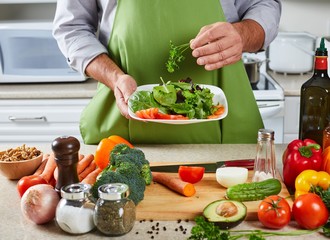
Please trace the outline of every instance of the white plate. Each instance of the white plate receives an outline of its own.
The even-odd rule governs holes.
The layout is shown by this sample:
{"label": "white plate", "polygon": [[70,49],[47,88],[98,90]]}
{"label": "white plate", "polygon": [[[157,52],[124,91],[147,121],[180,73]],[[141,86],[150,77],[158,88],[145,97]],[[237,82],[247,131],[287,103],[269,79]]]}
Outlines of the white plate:
{"label": "white plate", "polygon": [[[136,116],[131,110],[130,103],[129,106],[129,113],[130,117],[136,120],[147,122],[153,122],[169,124],[186,124],[199,123],[212,121],[216,121],[222,119],[226,117],[228,113],[228,106],[226,97],[224,93],[220,88],[210,85],[197,84],[201,87],[204,88],[208,88],[214,94],[213,99],[214,106],[215,105],[221,104],[225,107],[225,112],[217,118],[211,119],[198,119],[182,120],[150,119],[143,119]],[[138,86],[136,91],[148,91],[152,92],[154,86],[159,86],[159,84],[149,84],[147,85]]]}

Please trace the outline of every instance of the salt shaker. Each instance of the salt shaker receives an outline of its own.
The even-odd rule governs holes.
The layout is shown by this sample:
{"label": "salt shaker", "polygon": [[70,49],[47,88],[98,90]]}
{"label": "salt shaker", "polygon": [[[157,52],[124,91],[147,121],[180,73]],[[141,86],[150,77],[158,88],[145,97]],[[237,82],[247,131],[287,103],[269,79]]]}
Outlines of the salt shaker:
{"label": "salt shaker", "polygon": [[134,202],[128,198],[129,193],[129,189],[128,185],[121,183],[113,183],[111,184],[106,184],[102,185],[98,188],[99,198],[96,203],[94,214],[94,222],[98,230],[104,234],[110,236],[115,236],[122,235],[127,233],[133,228],[136,218],[136,211]]}
{"label": "salt shaker", "polygon": [[55,189],[60,195],[61,188],[64,186],[79,182],[77,171],[77,164],[79,160],[79,155],[80,143],[75,137],[69,136],[63,136],[55,139],[52,143],[52,149],[54,153],[55,160],[58,168],[58,178],[56,184]]}
{"label": "salt shaker", "polygon": [[276,161],[275,156],[274,135],[274,131],[270,129],[259,129],[258,134],[257,148],[255,161],[254,166],[254,174],[252,178],[252,182],[257,182],[265,180],[271,178],[276,178]]}
{"label": "salt shaker", "polygon": [[79,183],[63,186],[61,189],[61,199],[57,206],[56,211],[56,221],[59,226],[62,230],[71,234],[83,234],[89,232],[95,228],[93,217],[95,204],[89,200],[90,190],[91,186],[89,184]]}

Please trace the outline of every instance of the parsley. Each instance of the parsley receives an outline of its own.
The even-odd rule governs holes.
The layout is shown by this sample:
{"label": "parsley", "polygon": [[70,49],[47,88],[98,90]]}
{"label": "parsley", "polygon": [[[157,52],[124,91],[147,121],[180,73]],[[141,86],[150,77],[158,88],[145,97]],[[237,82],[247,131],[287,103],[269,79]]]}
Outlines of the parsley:
{"label": "parsley", "polygon": [[179,69],[179,65],[177,65],[185,60],[185,58],[183,54],[189,47],[191,45],[188,43],[183,44],[178,46],[174,45],[172,41],[170,41],[170,44],[169,57],[166,63],[167,72],[172,73],[176,70],[174,69]]}
{"label": "parsley", "polygon": [[239,239],[260,240],[264,240],[268,237],[273,236],[297,236],[314,233],[320,229],[310,230],[299,230],[287,232],[272,231],[252,230],[222,230],[213,223],[208,222],[204,217],[200,216],[195,218],[196,225],[191,229],[191,236],[187,239],[198,240],[234,240]]}

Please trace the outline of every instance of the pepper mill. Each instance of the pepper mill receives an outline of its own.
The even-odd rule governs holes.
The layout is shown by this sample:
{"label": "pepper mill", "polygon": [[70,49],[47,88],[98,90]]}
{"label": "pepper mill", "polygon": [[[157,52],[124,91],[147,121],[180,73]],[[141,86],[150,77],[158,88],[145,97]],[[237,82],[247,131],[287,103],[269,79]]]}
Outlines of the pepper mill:
{"label": "pepper mill", "polygon": [[55,190],[60,194],[62,187],[68,185],[79,182],[77,171],[77,164],[79,160],[79,155],[80,143],[75,137],[69,136],[63,136],[55,139],[52,143],[52,149],[54,153],[55,161],[57,165],[58,169],[58,178],[56,183]]}

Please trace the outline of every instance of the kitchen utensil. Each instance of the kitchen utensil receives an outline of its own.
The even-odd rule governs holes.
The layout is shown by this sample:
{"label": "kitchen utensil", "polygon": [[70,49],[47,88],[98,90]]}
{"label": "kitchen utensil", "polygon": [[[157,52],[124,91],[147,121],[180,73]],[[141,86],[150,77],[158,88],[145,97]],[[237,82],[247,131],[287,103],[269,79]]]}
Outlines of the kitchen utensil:
{"label": "kitchen utensil", "polygon": [[248,76],[250,83],[255,84],[259,82],[260,73],[259,69],[263,62],[265,62],[265,60],[263,60],[263,61],[256,58],[253,58],[245,56],[242,59]]}
{"label": "kitchen utensil", "polygon": [[[144,195],[144,199],[137,206],[137,214],[136,216],[137,220],[144,220],[163,221],[171,220],[176,221],[180,219],[192,221],[198,216],[202,215],[204,208],[209,204],[214,201],[225,198],[226,192],[226,188],[222,187],[216,180],[215,173],[205,173],[202,180],[194,185],[196,190],[195,196],[189,197],[185,197],[175,192],[160,184],[154,183],[147,186]],[[261,201],[254,201],[244,202],[247,208],[247,215],[245,220],[249,221],[258,219],[257,215],[258,207]],[[282,183],[282,190],[278,195],[288,200],[290,206],[292,206],[292,200],[288,191],[284,184]],[[249,171],[247,182],[250,182],[252,177],[253,171]],[[178,173],[166,173],[176,178],[178,178]],[[276,177],[281,181],[282,181],[280,175]]]}
{"label": "kitchen utensil", "polygon": [[305,32],[279,32],[278,35],[270,45],[267,52],[269,61],[269,69],[270,69],[276,72],[284,73],[299,74],[306,73],[312,71],[313,65],[314,54],[316,38],[317,37]]}
{"label": "kitchen utensil", "polygon": [[193,166],[204,167],[206,173],[215,173],[217,168],[222,167],[245,167],[248,169],[252,170],[254,166],[254,159],[241,159],[239,160],[233,160],[221,161],[210,163],[204,163],[184,164],[173,164],[169,165],[151,166],[151,171],[158,172],[171,172],[173,173],[178,172],[179,167],[182,166]]}
{"label": "kitchen utensil", "polygon": [[[222,104],[224,107],[224,113],[220,115],[216,118],[206,119],[197,119],[181,120],[159,119],[143,119],[136,116],[134,112],[132,112],[131,107],[131,102],[130,100],[128,104],[129,108],[128,110],[130,117],[136,120],[147,122],[154,122],[168,124],[188,124],[205,122],[212,121],[217,121],[226,117],[228,113],[228,106],[226,97],[224,93],[221,88],[215,86],[199,84],[200,87],[204,88],[208,88],[214,94],[213,98],[213,102],[215,106],[216,105]],[[149,84],[147,85],[142,85],[138,87],[136,91],[148,91],[152,92],[154,86],[160,86],[157,84]],[[130,97],[133,97],[134,93],[133,95]]]}

